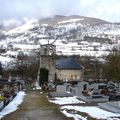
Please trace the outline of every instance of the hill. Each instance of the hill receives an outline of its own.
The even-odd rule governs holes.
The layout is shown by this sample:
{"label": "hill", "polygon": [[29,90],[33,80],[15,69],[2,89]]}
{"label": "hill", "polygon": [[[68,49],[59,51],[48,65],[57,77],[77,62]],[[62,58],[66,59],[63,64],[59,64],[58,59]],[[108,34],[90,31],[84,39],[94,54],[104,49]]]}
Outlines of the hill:
{"label": "hill", "polygon": [[58,55],[80,55],[93,56],[100,57],[104,55],[108,55],[110,51],[117,44],[119,47],[120,43],[120,24],[112,23],[99,19],[75,15],[69,16],[65,16],[55,15],[57,16],[36,20],[31,20],[24,24],[20,26],[5,32],[1,30],[0,35],[0,43],[1,49],[5,49],[6,53],[1,53],[1,57],[6,56],[11,58],[11,56],[15,58],[21,52],[28,55],[34,54],[35,50],[36,52],[40,46],[40,44],[45,44],[49,42],[50,43],[54,41],[54,43],[56,46],[56,51]]}

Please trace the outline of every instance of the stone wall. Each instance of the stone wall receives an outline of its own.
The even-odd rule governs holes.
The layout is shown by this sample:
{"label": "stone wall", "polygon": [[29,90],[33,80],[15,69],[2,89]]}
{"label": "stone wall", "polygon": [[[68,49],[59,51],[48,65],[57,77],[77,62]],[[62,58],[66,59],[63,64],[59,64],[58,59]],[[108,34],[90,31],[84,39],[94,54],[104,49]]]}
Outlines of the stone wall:
{"label": "stone wall", "polygon": [[40,69],[43,68],[47,69],[49,72],[48,81],[53,81],[55,78],[55,70],[56,72],[55,65],[55,60],[50,56],[41,56],[40,61],[41,59],[40,65]]}
{"label": "stone wall", "polygon": [[83,78],[84,70],[56,70],[57,76],[60,80],[83,80]]}

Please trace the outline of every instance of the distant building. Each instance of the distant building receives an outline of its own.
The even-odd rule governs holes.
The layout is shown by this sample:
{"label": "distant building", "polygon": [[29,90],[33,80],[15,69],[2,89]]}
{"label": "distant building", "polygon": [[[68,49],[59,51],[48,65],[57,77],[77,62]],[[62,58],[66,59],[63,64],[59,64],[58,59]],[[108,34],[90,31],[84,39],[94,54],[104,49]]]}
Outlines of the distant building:
{"label": "distant building", "polygon": [[83,80],[84,68],[83,66],[78,63],[77,62],[74,58],[75,57],[70,57],[66,58],[63,58],[59,60],[56,60],[56,74],[58,79],[64,81],[68,81],[79,80]]}
{"label": "distant building", "polygon": [[56,50],[56,46],[52,44],[44,44],[46,45],[41,45],[40,52],[40,64],[38,72],[38,79],[37,79],[40,85],[44,84],[46,82],[52,82],[56,80],[60,80],[64,81],[69,80],[83,80],[84,67],[78,63],[77,62],[73,57],[63,58],[59,60],[56,60],[55,58]]}
{"label": "distant building", "polygon": [[37,78],[39,82],[40,85],[41,83],[41,85],[45,83],[45,82],[49,82],[52,81],[50,82],[54,81],[55,77],[55,61],[54,56],[56,52],[56,46],[51,44],[44,44],[46,45],[41,45],[40,52],[40,64],[38,72],[38,78]]}

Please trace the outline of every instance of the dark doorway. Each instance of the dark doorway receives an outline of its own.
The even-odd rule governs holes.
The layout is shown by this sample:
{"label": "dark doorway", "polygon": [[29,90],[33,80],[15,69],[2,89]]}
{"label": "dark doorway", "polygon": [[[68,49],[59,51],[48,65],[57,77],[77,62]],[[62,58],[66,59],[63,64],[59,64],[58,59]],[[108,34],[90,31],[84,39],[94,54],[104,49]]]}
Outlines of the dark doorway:
{"label": "dark doorway", "polygon": [[44,83],[48,82],[48,78],[49,72],[47,69],[43,68],[41,68],[40,71],[40,78],[39,83],[41,87]]}

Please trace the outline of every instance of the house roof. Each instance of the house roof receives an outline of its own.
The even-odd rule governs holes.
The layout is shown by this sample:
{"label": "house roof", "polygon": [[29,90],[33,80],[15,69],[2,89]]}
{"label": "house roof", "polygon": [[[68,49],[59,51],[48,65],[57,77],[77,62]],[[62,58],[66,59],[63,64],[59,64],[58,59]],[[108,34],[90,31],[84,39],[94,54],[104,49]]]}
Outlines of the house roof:
{"label": "house roof", "polygon": [[64,58],[57,60],[56,61],[56,68],[59,69],[84,69],[84,67],[78,63],[77,62],[74,58],[75,57],[67,57],[69,58]]}

